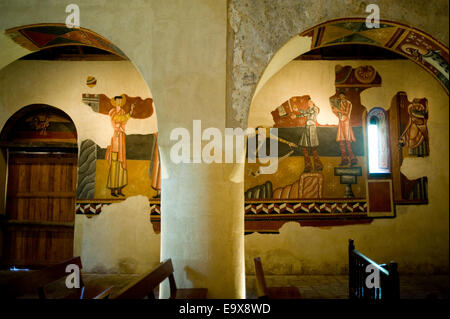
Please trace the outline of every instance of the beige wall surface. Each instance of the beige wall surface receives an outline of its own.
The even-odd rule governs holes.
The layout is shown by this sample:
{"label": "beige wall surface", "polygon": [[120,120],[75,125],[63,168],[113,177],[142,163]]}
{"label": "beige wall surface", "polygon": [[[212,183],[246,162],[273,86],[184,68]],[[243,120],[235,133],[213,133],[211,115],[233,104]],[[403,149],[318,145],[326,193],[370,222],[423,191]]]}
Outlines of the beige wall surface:
{"label": "beige wall surface", "polygon": [[427,97],[429,105],[429,116],[428,125],[430,144],[430,156],[423,158],[405,158],[401,170],[410,179],[428,176],[429,205],[396,206],[397,216],[393,219],[375,219],[371,224],[329,227],[301,227],[296,223],[287,223],[281,229],[279,235],[250,234],[245,237],[246,260],[247,271],[253,273],[253,258],[259,256],[263,259],[265,272],[276,274],[327,273],[343,273],[347,266],[347,243],[349,238],[353,238],[357,249],[364,253],[377,262],[388,262],[393,260],[398,262],[400,273],[412,273],[448,272],[449,256],[449,224],[448,203],[449,181],[449,151],[448,96],[437,80],[416,64],[408,60],[391,61],[292,61],[272,77],[261,89],[251,105],[249,117],[249,126],[263,125],[274,125],[269,112],[292,96],[309,94],[314,102],[322,109],[317,120],[322,124],[335,124],[335,116],[330,114],[328,98],[335,93],[334,82],[334,68],[336,64],[358,66],[371,64],[379,73],[382,79],[382,86],[365,90],[361,95],[361,104],[370,109],[374,107],[390,108],[392,97],[399,91],[405,91],[410,99]]}
{"label": "beige wall surface", "polygon": [[150,220],[150,209],[147,196],[133,196],[120,203],[104,207],[101,214],[90,218],[83,215],[75,215],[74,256],[81,256],[84,271],[100,273],[144,273],[157,266],[160,259],[160,236],[154,233]]}

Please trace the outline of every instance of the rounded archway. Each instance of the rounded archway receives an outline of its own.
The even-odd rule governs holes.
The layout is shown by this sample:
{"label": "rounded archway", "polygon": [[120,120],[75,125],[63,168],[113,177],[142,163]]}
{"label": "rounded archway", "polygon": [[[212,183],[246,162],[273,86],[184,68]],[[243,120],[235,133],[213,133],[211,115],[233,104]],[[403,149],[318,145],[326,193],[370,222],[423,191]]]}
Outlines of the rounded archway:
{"label": "rounded archway", "polygon": [[[427,140],[428,132],[434,131],[434,139],[448,141],[445,130],[449,126],[443,119],[448,113],[448,48],[431,36],[416,29],[388,21],[381,21],[379,30],[366,29],[365,19],[338,19],[321,24],[297,35],[276,52],[257,83],[251,104],[248,119],[248,127],[277,127],[280,155],[278,176],[254,176],[258,169],[247,166],[246,179],[246,224],[253,226],[252,231],[277,232],[281,227],[280,220],[297,221],[303,226],[302,231],[296,224],[286,225],[285,232],[280,231],[279,247],[273,243],[279,240],[270,239],[271,249],[264,248],[270,242],[259,238],[259,243],[249,237],[246,248],[267,258],[268,267],[276,268],[277,260],[270,255],[276,249],[286,249],[286,254],[278,258],[292,258],[292,267],[300,270],[303,265],[297,260],[306,260],[307,267],[319,270],[331,262],[344,267],[338,248],[330,249],[336,241],[344,242],[349,234],[361,235],[375,242],[380,235],[400,243],[394,253],[405,263],[414,263],[401,248],[408,245],[404,238],[407,234],[391,230],[414,225],[413,218],[421,221],[420,212],[433,210],[420,205],[427,204],[433,207],[444,205],[440,196],[431,195],[427,187],[449,189],[437,181],[439,175],[448,175],[448,167],[441,165],[425,168],[434,156],[439,162],[441,142]],[[377,107],[383,109],[386,123],[378,126],[377,136],[389,139],[390,157],[381,144],[377,161],[391,173],[375,178],[367,173],[367,149],[381,143],[368,144],[367,113]],[[422,125],[417,135],[418,143],[403,141],[412,137],[409,128],[415,125],[416,117],[420,117]],[[418,253],[425,259],[433,247],[424,244]],[[313,252],[307,248],[320,246],[324,255],[312,257]],[[389,217],[378,234],[374,229],[383,222],[378,219]],[[426,221],[429,230],[442,215],[431,221]],[[336,212],[346,219],[330,220]],[[354,218],[360,213],[367,215],[356,223]],[[255,222],[257,217],[265,220],[259,227]],[[297,251],[298,243],[304,243],[301,254]],[[439,235],[442,239],[449,229],[442,229]],[[313,220],[321,214],[322,221]],[[343,128],[348,124],[354,131]],[[352,108],[351,115],[347,111],[350,104]],[[310,191],[309,196],[304,196],[305,190]],[[332,202],[330,197],[341,198]],[[292,242],[285,245],[285,239]],[[441,240],[440,249],[444,246]]]}
{"label": "rounded archway", "polygon": [[[74,188],[69,191],[74,196],[71,205],[72,220],[67,222],[72,224],[71,254],[82,257],[84,269],[108,273],[113,272],[139,273],[147,270],[150,264],[158,264],[160,256],[159,235],[154,232],[149,218],[152,209],[159,209],[160,176],[160,166],[157,140],[157,123],[154,102],[149,87],[137,68],[121,50],[104,37],[86,28],[68,28],[62,23],[47,23],[21,26],[6,30],[5,34],[13,40],[6,44],[20,48],[1,53],[2,87],[11,94],[3,94],[0,98],[0,108],[2,115],[0,126],[4,127],[4,148],[30,150],[32,142],[17,138],[21,134],[14,134],[14,122],[26,113],[32,118],[23,125],[31,129],[35,125],[43,130],[35,132],[34,146],[39,143],[38,138],[53,136],[53,140],[40,145],[39,152],[65,152],[70,149],[74,150],[75,162]],[[49,123],[45,114],[50,109],[45,105],[57,105],[70,119],[76,131],[76,139],[70,142],[57,138],[53,129],[57,126],[64,129],[61,124]],[[4,156],[1,175],[6,179],[6,168],[11,157]],[[134,233],[134,237],[129,240],[122,240],[121,233]],[[27,109],[18,111],[21,105],[34,104]],[[143,247],[138,254],[130,247]],[[49,251],[56,249],[54,244],[48,244]],[[49,263],[63,260],[49,259]],[[16,171],[7,176],[17,176]],[[136,206],[142,207],[134,214]],[[105,209],[114,213],[104,214]],[[123,222],[132,220],[132,224]]]}
{"label": "rounded archway", "polygon": [[367,28],[365,18],[346,18],[328,21],[315,26],[304,31],[292,38],[280,49],[276,52],[267,66],[258,82],[253,97],[267,80],[291,60],[309,51],[322,48],[344,45],[367,45],[383,48],[410,59],[422,67],[436,79],[448,93],[449,89],[449,48],[432,36],[420,30],[393,21],[381,20],[378,28]]}
{"label": "rounded archway", "polygon": [[[19,45],[22,49],[5,48],[1,57],[0,69],[11,62],[16,60],[24,55],[42,50],[67,46],[84,46],[96,48],[118,56],[124,59],[128,60],[125,54],[117,47],[108,40],[96,33],[86,28],[68,28],[65,24],[57,23],[45,23],[41,24],[35,24],[16,27],[5,30],[5,35],[11,39],[14,43]],[[5,43],[5,46],[12,46],[12,43]]]}
{"label": "rounded archway", "polygon": [[[290,212],[318,214],[334,210],[325,206],[304,207],[299,203],[305,198],[326,198],[326,192],[331,196],[341,186],[339,181],[333,184],[333,190],[327,191],[327,183],[323,184],[323,179],[318,177],[315,193],[304,193],[302,188],[309,183],[301,179],[291,180],[296,173],[295,167],[305,172],[324,171],[330,170],[336,164],[322,163],[319,156],[342,156],[341,163],[365,161],[364,152],[366,148],[364,118],[371,105],[383,105],[386,110],[391,107],[391,101],[398,92],[403,92],[408,86],[415,87],[416,78],[409,76],[417,72],[412,65],[416,64],[430,75],[448,95],[448,48],[428,34],[396,22],[381,20],[378,28],[369,28],[363,18],[346,18],[331,20],[308,29],[293,37],[275,53],[257,82],[247,118],[249,127],[266,127],[269,138],[278,140],[279,166],[288,165],[287,173],[269,177],[258,173],[262,163],[246,164],[245,185],[247,228],[253,231],[277,231],[283,222],[267,221],[258,226],[249,214],[279,211],[280,215],[286,210]],[[309,112],[308,103],[319,106],[309,121],[314,124],[314,131],[325,131],[321,135],[333,136],[336,141],[344,139],[329,131],[334,125],[337,130],[341,124],[329,105],[338,101],[343,92],[352,105],[350,124],[355,132],[350,141],[326,143],[314,133],[308,132],[308,140],[302,137],[308,117],[305,112]],[[395,79],[395,75],[382,76],[387,72],[379,73],[383,66],[382,60],[399,61],[392,63],[392,69],[397,68],[400,73],[404,68],[393,64],[404,65],[413,60],[406,80]],[[358,182],[354,175],[355,184],[360,191],[355,198],[366,198],[364,180]],[[367,212],[366,202],[354,202],[353,206],[358,208],[347,212]],[[263,201],[281,201],[269,209],[259,210],[258,205]],[[395,132],[403,130],[406,124],[396,124],[396,120],[392,117],[392,136],[398,136]],[[399,196],[400,181],[395,186],[395,201],[404,201],[408,195]],[[340,197],[344,198],[353,193],[347,184]],[[394,162],[394,171],[399,171],[402,161]],[[267,130],[272,127],[277,128],[278,132],[272,135]],[[357,141],[364,144],[354,146],[355,150],[348,144]],[[304,157],[305,163],[293,161],[297,157]],[[285,208],[286,201],[292,201],[293,207]],[[397,180],[404,179],[397,172]],[[364,106],[363,98],[368,100]],[[428,201],[422,196],[423,203]]]}

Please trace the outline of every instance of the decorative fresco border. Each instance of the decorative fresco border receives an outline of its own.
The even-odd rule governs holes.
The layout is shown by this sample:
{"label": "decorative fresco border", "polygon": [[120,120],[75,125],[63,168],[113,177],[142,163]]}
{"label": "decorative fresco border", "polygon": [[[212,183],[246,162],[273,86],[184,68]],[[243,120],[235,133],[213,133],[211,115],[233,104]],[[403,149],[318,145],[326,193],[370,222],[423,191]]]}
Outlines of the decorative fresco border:
{"label": "decorative fresco border", "polygon": [[78,28],[68,28],[65,24],[57,23],[46,23],[44,24],[38,24],[26,25],[5,30],[5,34],[11,38],[15,42],[21,46],[33,52],[43,49],[60,46],[73,45],[82,45],[94,47],[110,52],[119,56],[128,61],[127,55],[112,43],[100,35],[88,29],[80,27]]}
{"label": "decorative fresco border", "polygon": [[309,201],[311,202],[286,202],[246,203],[245,206],[245,215],[258,214],[293,214],[297,215],[304,214],[329,214],[331,215],[345,213],[367,213],[367,201],[361,201],[349,202],[351,201],[339,202],[327,201],[321,202],[319,201],[315,202]]}
{"label": "decorative fresco border", "polygon": [[[340,200],[308,201],[272,201],[268,202],[256,201],[245,201],[245,234],[256,232],[263,233],[278,233],[284,223],[293,221],[297,222],[302,226],[314,226],[325,227],[366,223],[370,223],[372,219],[368,217],[367,206],[366,200],[359,199],[355,200]],[[124,200],[78,200],[75,207],[76,214],[90,217],[100,214],[105,206],[123,201]],[[161,209],[160,205],[160,201],[149,200],[150,212],[150,220],[156,233],[160,232]]]}
{"label": "decorative fresco border", "polygon": [[311,50],[319,48],[337,45],[354,44],[363,44],[381,47],[406,57],[418,64],[430,73],[433,77],[437,79],[448,94],[449,90],[449,48],[431,36],[419,30],[409,26],[386,20],[381,20],[379,28],[370,29],[366,27],[364,18],[345,18],[343,19],[336,19],[320,24],[301,33],[300,36],[308,36],[312,38],[311,46]]}

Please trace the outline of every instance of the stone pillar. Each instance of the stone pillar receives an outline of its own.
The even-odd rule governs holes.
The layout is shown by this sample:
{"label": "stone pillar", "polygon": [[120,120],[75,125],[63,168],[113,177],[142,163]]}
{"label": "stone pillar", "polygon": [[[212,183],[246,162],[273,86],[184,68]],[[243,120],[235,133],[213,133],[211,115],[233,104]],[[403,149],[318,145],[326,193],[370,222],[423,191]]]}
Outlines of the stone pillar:
{"label": "stone pillar", "polygon": [[[204,287],[208,288],[208,298],[245,298],[244,226],[244,200],[243,183],[236,183],[229,180],[234,167],[220,164],[184,164],[174,165],[170,165],[169,178],[163,179],[161,203],[161,261],[172,257],[176,283],[179,288]],[[169,297],[168,286],[162,285],[161,290],[163,298]]]}
{"label": "stone pillar", "polygon": [[[201,0],[191,1],[170,0],[152,2],[153,13],[152,28],[152,72],[149,84],[154,99],[158,122],[158,139],[162,168],[161,215],[161,260],[172,258],[176,282],[179,288],[207,287],[209,298],[245,298],[244,241],[244,213],[243,164],[173,163],[170,158],[170,149],[176,142],[169,139],[173,129],[184,128],[190,132],[191,142],[190,158],[193,163],[193,120],[201,120],[201,129],[216,128],[224,132],[226,120],[226,70],[227,2],[223,0]],[[169,297],[168,287],[165,283],[161,288],[161,298]]]}

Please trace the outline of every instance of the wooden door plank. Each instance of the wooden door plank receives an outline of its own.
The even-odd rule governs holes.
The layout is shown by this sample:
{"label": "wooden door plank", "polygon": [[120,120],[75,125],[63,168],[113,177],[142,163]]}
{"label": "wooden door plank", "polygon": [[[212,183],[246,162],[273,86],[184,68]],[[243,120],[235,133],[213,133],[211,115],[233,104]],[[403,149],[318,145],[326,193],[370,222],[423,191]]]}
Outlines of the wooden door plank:
{"label": "wooden door plank", "polygon": [[4,250],[7,262],[17,265],[43,265],[60,261],[72,257],[73,253],[73,232],[76,190],[77,166],[77,154],[61,155],[12,154],[8,166],[9,177],[7,184],[7,215],[9,220],[6,229],[4,242],[7,246]]}

